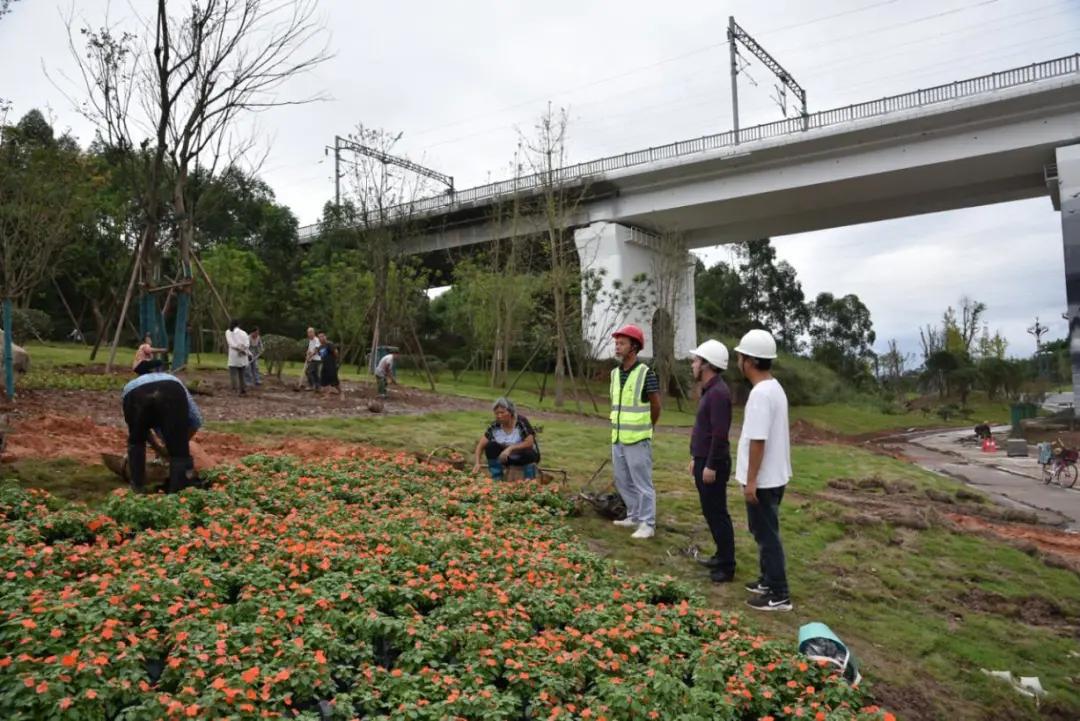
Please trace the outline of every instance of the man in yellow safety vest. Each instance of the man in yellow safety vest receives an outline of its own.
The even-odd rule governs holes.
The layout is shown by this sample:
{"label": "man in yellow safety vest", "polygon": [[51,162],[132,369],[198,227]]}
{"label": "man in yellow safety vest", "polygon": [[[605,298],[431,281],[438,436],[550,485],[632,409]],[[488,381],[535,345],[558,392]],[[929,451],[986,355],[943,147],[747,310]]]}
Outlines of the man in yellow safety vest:
{"label": "man in yellow safety vest", "polygon": [[627,518],[613,522],[618,526],[636,528],[631,538],[646,539],[655,536],[656,500],[652,477],[652,462],[651,439],[661,411],[659,380],[655,372],[636,358],[644,346],[644,333],[636,325],[625,325],[614,333],[615,355],[621,364],[612,370],[610,387],[611,409],[610,413],[612,452],[615,485],[627,508]]}

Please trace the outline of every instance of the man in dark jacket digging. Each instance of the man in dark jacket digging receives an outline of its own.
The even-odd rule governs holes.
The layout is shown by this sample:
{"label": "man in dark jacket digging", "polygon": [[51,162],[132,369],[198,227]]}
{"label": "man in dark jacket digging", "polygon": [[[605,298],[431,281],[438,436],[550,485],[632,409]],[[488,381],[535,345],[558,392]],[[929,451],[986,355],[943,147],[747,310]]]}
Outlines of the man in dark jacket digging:
{"label": "man in dark jacket digging", "polygon": [[152,440],[150,434],[154,430],[164,443],[169,459],[169,478],[167,491],[172,494],[188,487],[201,485],[194,468],[189,442],[204,422],[199,410],[183,382],[169,373],[146,373],[124,385],[121,397],[125,421],[128,426],[128,471],[130,484],[136,492],[145,492],[146,462],[146,443]]}

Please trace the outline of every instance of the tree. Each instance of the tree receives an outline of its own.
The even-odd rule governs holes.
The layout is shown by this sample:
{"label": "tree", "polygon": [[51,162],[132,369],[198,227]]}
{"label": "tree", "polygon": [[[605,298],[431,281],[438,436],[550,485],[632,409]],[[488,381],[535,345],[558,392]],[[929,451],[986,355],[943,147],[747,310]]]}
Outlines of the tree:
{"label": "tree", "polygon": [[950,374],[962,366],[955,355],[944,349],[933,353],[925,362],[924,378],[930,387],[937,389],[942,399],[946,398],[950,391]]}
{"label": "tree", "polygon": [[363,355],[371,325],[371,311],[375,296],[374,275],[363,264],[359,251],[351,250],[342,253],[330,263],[325,265],[308,265],[299,283],[299,293],[305,300],[312,322],[321,328],[325,328],[332,339],[337,343],[342,363],[354,362]]}
{"label": "tree", "polygon": [[57,256],[84,216],[91,185],[84,160],[76,144],[68,137],[54,138],[52,129],[40,112],[33,110],[26,114],[15,127],[7,127],[0,116],[0,298],[3,302],[4,334],[5,386],[8,400],[14,397],[12,337],[12,303],[26,300],[40,282],[48,277]]}
{"label": "tree", "polygon": [[541,291],[541,276],[519,272],[512,262],[503,266],[504,270],[488,268],[482,261],[462,261],[457,264],[454,271],[454,299],[461,301],[455,304],[457,326],[467,328],[474,347],[489,351],[492,361],[489,383],[493,387],[505,386],[508,373],[508,357],[512,344],[524,334],[535,294]]}
{"label": "tree", "polygon": [[896,340],[891,338],[887,343],[887,351],[879,357],[879,366],[881,370],[881,378],[883,382],[894,389],[898,388],[905,373],[906,366],[911,358],[910,354],[902,353]]}
{"label": "tree", "polygon": [[555,407],[562,407],[566,401],[564,384],[568,369],[571,333],[580,334],[580,328],[572,328],[571,293],[577,287],[579,271],[573,239],[569,230],[573,224],[572,220],[586,192],[586,186],[569,186],[562,180],[562,170],[566,163],[566,151],[568,116],[566,109],[553,110],[550,104],[536,124],[531,138],[521,137],[520,142],[524,162],[538,179],[540,187],[538,199],[549,258],[548,285],[551,292],[553,333],[555,344]]}
{"label": "tree", "polygon": [[868,361],[873,358],[872,346],[876,339],[869,311],[856,295],[850,294],[837,298],[830,293],[822,293],[811,304],[811,322],[809,330],[813,357],[822,362],[841,375],[858,383],[870,378]]}
{"label": "tree", "polygon": [[[332,255],[334,245],[351,246],[359,251],[365,267],[374,275],[374,299],[370,309],[371,349],[373,358],[377,346],[394,336],[419,345],[416,320],[423,303],[391,309],[392,295],[406,287],[413,288],[423,284],[417,265],[402,261],[400,243],[415,232],[415,202],[431,193],[431,178],[382,160],[385,156],[399,156],[395,149],[403,134],[365,127],[361,122],[347,138],[354,145],[369,148],[375,153],[359,153],[349,164],[346,193],[340,205],[327,204],[321,226],[327,231],[324,246]],[[415,351],[422,356],[421,348]]]}
{"label": "tree", "polygon": [[[310,102],[318,97],[290,100],[274,94],[286,80],[313,68],[328,57],[323,49],[308,49],[322,32],[314,21],[315,0],[280,3],[269,0],[194,0],[177,13],[170,13],[166,0],[158,0],[153,17],[137,16],[141,36],[108,25],[98,30],[83,29],[85,52],[78,51],[69,21],[70,46],[80,65],[88,102],[76,104],[97,127],[105,146],[131,152],[126,156],[138,160],[144,225],[136,251],[136,262],[123,304],[107,367],[111,366],[124,317],[138,276],[149,278],[149,255],[157,246],[165,206],[159,193],[162,182],[171,186],[171,207],[176,223],[180,274],[190,276],[189,262],[195,235],[194,217],[197,200],[190,178],[197,165],[210,169],[210,175],[223,157],[235,162],[254,142],[237,138],[234,122],[243,114],[285,104]],[[138,127],[152,130],[150,137],[136,137]]]}
{"label": "tree", "polygon": [[704,264],[698,259],[695,269],[695,297],[698,334],[706,336],[716,336],[736,338],[752,325],[748,311],[747,290],[738,271],[733,264],[721,261],[706,269]]}
{"label": "tree", "polygon": [[745,243],[744,254],[739,269],[746,292],[747,310],[751,320],[770,330],[782,348],[790,353],[798,353],[801,346],[800,337],[807,327],[810,319],[810,313],[805,301],[805,296],[794,268],[787,261],[776,262],[776,253],[768,238]]}

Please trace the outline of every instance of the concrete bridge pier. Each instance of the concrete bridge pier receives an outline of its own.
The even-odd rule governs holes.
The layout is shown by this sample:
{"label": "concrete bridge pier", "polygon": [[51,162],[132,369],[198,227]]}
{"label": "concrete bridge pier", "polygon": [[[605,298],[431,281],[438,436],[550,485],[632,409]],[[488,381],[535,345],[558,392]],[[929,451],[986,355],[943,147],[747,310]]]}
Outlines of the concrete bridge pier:
{"label": "concrete bridge pier", "polygon": [[1056,160],[1058,181],[1057,194],[1059,199],[1062,227],[1067,308],[1070,321],[1069,331],[1074,400],[1073,405],[1074,415],[1080,416],[1080,144],[1056,148]]}
{"label": "concrete bridge pier", "polygon": [[[574,236],[583,275],[603,270],[602,285],[607,294],[598,302],[591,302],[583,282],[582,305],[584,316],[582,323],[583,338],[597,358],[612,358],[614,353],[611,331],[627,323],[636,324],[645,331],[646,343],[641,355],[650,358],[656,357],[655,339],[664,337],[673,338],[674,358],[685,358],[689,349],[696,347],[696,313],[694,289],[695,259],[676,238],[663,238],[634,227],[612,222],[598,222],[575,230]],[[616,281],[637,296],[640,289],[645,294],[644,302],[632,302],[623,307],[609,302]],[[643,275],[651,281],[645,284],[634,280]]]}

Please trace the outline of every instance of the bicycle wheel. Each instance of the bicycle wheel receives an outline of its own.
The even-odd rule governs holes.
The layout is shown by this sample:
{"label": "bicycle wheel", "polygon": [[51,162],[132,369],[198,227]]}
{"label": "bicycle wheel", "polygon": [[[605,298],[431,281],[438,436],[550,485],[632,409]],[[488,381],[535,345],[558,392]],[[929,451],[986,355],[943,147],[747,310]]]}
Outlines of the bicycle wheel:
{"label": "bicycle wheel", "polygon": [[1065,488],[1069,488],[1073,487],[1077,480],[1078,476],[1078,469],[1076,463],[1069,463],[1063,465],[1059,470],[1057,480],[1058,484]]}
{"label": "bicycle wheel", "polygon": [[1042,479],[1045,484],[1050,484],[1053,479],[1055,474],[1054,467],[1053,463],[1048,463],[1046,464],[1042,464]]}

